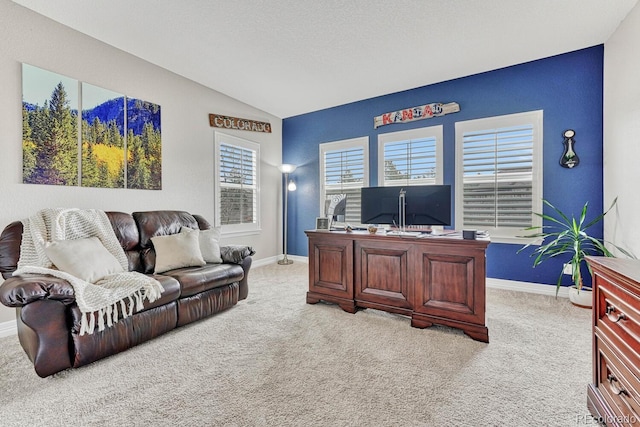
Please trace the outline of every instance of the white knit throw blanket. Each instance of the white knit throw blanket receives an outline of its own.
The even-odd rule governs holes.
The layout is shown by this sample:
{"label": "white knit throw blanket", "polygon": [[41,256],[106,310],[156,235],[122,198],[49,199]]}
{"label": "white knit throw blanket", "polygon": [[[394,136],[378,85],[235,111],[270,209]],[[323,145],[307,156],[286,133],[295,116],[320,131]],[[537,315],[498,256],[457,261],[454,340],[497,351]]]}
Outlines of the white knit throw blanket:
{"label": "white knit throw blanket", "polygon": [[[76,302],[82,314],[80,335],[93,333],[96,326],[96,317],[99,332],[118,321],[118,303],[123,317],[127,317],[133,314],[134,308],[142,311],[144,298],[151,302],[159,298],[164,289],[158,281],[149,276],[136,272],[129,272],[127,258],[104,211],[96,210],[64,209],[43,209],[33,216],[23,221],[23,233],[18,268],[12,275],[35,274],[46,274],[67,280],[74,289]],[[56,269],[44,251],[46,243],[56,240],[88,238],[93,236],[98,237],[106,249],[116,258],[123,268],[124,272],[109,275],[93,284]],[[128,299],[129,305],[128,310],[125,306]]]}

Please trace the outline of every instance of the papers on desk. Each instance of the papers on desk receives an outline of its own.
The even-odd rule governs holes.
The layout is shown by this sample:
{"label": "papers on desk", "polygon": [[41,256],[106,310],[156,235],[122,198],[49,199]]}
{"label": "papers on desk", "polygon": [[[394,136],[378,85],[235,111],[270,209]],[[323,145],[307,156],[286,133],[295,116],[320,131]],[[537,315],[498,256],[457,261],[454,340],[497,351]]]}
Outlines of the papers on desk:
{"label": "papers on desk", "polygon": [[[427,234],[422,234],[415,237],[422,238],[432,238],[445,237],[462,238],[462,231],[456,230],[440,230],[440,231]],[[484,230],[478,230],[476,233],[476,239],[486,239],[490,237],[488,232]]]}
{"label": "papers on desk", "polygon": [[415,231],[399,231],[393,230],[395,231],[388,231],[385,235],[392,236],[401,236],[414,237],[418,237],[422,235],[423,233]]}

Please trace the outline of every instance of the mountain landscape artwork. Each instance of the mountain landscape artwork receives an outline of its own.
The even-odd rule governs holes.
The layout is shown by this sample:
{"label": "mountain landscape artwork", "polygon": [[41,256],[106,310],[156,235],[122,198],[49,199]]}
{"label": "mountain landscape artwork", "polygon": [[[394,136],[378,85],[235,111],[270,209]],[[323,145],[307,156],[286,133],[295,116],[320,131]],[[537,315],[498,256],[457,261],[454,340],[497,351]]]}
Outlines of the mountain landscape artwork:
{"label": "mountain landscape artwork", "polygon": [[89,187],[124,188],[125,172],[125,138],[123,126],[124,122],[124,96],[90,84],[82,83],[82,141],[81,186]]}
{"label": "mountain landscape artwork", "polygon": [[127,116],[127,188],[161,190],[161,122],[160,105],[138,99],[128,98],[126,110]]}
{"label": "mountain landscape artwork", "polygon": [[[162,189],[161,172],[161,110],[159,105],[146,101],[133,98],[102,88],[28,65],[23,63],[23,183],[58,185],[79,185],[87,187],[146,189]],[[79,102],[82,108],[79,115]]]}
{"label": "mountain landscape artwork", "polygon": [[78,185],[78,135],[77,124],[78,98],[78,81],[58,74],[23,64],[23,142],[23,183],[73,186]]}

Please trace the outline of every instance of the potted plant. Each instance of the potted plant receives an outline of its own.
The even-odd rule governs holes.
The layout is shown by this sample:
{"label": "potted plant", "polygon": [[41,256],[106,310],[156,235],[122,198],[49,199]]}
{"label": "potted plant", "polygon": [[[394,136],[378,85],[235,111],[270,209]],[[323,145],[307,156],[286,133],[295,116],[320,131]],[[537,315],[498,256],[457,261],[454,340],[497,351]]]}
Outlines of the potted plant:
{"label": "potted plant", "polygon": [[[530,255],[535,257],[533,264],[534,267],[548,259],[565,254],[571,255],[570,261],[573,286],[569,288],[569,297],[572,303],[582,306],[591,307],[592,303],[591,288],[584,286],[581,270],[581,266],[585,263],[585,257],[589,255],[597,255],[611,257],[615,256],[606,248],[604,240],[588,235],[588,229],[601,221],[617,202],[617,197],[607,210],[590,221],[586,222],[588,202],[584,204],[580,216],[577,220],[574,216],[570,218],[548,201],[543,199],[543,203],[548,206],[555,212],[555,216],[539,213],[533,213],[551,224],[526,228],[526,230],[541,230],[540,232],[522,237],[539,239],[522,247],[518,253],[535,244],[542,238],[542,243]],[[556,288],[556,298],[559,290],[564,272],[564,267],[558,278]],[[633,258],[627,251],[606,241],[622,253]],[[586,264],[590,272],[590,267]]]}

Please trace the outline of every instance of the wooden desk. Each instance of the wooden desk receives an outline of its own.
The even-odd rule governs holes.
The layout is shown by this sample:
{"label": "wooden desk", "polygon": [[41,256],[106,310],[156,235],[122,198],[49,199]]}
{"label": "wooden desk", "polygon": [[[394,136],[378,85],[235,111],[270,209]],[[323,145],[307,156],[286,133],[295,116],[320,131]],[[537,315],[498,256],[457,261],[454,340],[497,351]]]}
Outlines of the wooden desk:
{"label": "wooden desk", "polygon": [[460,329],[473,339],[489,343],[488,330],[485,324],[485,268],[486,248],[490,242],[488,239],[464,240],[460,237],[436,236],[423,237],[389,236],[379,233],[371,235],[366,231],[345,232],[341,231],[306,231],[309,243],[309,289],[306,302],[313,305],[321,300],[337,304],[345,311],[353,313],[359,308],[372,308],[400,314],[411,317],[411,326],[421,328],[438,324]]}

